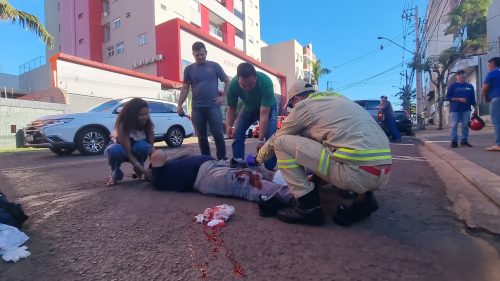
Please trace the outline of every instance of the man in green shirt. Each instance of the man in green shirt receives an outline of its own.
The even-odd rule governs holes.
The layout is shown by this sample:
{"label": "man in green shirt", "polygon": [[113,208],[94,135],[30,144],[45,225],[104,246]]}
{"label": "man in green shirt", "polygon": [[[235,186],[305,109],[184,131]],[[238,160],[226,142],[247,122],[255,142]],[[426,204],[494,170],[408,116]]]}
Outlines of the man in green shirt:
{"label": "man in green shirt", "polygon": [[[232,145],[233,158],[231,160],[231,167],[238,167],[242,168],[247,167],[244,160],[246,132],[255,121],[259,121],[260,130],[257,150],[276,132],[277,124],[277,104],[272,81],[268,76],[261,72],[257,72],[252,64],[248,63],[241,63],[237,69],[237,76],[232,79],[230,83],[227,95],[227,103],[228,107],[226,119],[226,130],[229,137],[234,137],[234,141]],[[276,163],[275,157],[264,164],[267,169],[273,169]],[[236,119],[236,107],[239,99],[241,99],[243,106]]]}

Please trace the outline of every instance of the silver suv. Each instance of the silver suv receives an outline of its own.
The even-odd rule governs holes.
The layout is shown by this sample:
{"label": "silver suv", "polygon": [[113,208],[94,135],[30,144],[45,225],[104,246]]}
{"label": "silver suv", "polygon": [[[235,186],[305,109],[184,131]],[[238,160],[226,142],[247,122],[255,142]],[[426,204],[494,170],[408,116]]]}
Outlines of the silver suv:
{"label": "silver suv", "polygon": [[[41,147],[48,148],[53,152],[60,155],[65,155],[70,154],[77,149],[81,153],[85,155],[95,155],[103,153],[110,140],[110,134],[113,130],[118,113],[126,102],[132,98],[127,98],[107,101],[85,112],[81,113],[66,114],[45,116],[33,121],[24,128],[24,135],[25,145],[29,147]],[[180,117],[176,111],[177,104],[164,101],[144,98],[149,103],[150,115],[154,125],[155,137],[155,141],[165,141],[168,146],[173,147],[179,147],[183,142],[184,138],[193,135],[193,127],[190,120],[186,117]]]}

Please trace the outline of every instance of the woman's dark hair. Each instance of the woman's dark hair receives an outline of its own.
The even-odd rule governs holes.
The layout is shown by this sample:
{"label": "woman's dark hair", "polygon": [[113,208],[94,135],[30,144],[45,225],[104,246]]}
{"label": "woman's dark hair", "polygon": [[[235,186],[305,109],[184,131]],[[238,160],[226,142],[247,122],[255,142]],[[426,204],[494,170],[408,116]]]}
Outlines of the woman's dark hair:
{"label": "woman's dark hair", "polygon": [[140,127],[138,120],[138,116],[141,109],[145,108],[149,108],[148,103],[144,100],[140,98],[134,98],[127,102],[126,102],[122,109],[118,115],[115,125],[116,130],[121,127],[124,131],[124,132],[129,133],[133,129],[141,129],[147,132],[154,127],[150,117],[148,115],[148,119],[144,127]]}
{"label": "woman's dark hair", "polygon": [[256,77],[256,71],[253,65],[249,63],[242,63],[238,65],[237,70],[237,76],[245,79],[252,76]]}

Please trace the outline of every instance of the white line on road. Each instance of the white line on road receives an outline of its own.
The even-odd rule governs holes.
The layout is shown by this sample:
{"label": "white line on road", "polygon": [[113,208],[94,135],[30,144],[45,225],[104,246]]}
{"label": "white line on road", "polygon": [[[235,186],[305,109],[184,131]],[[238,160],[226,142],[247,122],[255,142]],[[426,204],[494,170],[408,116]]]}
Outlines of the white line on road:
{"label": "white line on road", "polygon": [[411,156],[393,155],[392,158],[393,160],[410,161],[427,162],[425,161],[429,161],[424,158],[425,157],[415,156]]}

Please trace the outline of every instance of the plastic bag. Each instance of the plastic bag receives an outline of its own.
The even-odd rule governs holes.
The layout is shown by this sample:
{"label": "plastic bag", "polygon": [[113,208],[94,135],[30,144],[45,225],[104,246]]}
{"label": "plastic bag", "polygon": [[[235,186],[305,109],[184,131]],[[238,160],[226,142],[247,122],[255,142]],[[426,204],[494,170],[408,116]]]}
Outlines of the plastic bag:
{"label": "plastic bag", "polygon": [[198,214],[195,218],[197,223],[207,223],[207,226],[211,227],[220,226],[224,226],[226,221],[235,213],[235,207],[230,205],[224,204],[217,206],[205,209],[205,210],[202,214]]}

